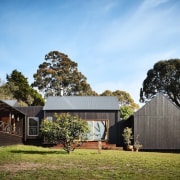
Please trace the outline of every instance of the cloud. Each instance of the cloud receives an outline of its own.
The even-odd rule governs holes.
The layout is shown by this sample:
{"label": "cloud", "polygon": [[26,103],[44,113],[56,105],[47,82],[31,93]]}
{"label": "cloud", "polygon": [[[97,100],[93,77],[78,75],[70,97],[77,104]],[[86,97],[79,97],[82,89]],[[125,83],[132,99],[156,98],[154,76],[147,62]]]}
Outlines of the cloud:
{"label": "cloud", "polygon": [[[164,45],[164,41],[167,41],[167,36],[171,34],[176,31],[176,33],[179,32],[176,27],[178,22],[175,21],[176,25],[172,19],[174,15],[174,9],[173,5],[167,7],[162,9],[156,9],[155,7],[161,6],[163,4],[169,2],[166,0],[161,0],[157,1],[153,0],[154,1],[145,1],[130,13],[126,13],[123,19],[120,16],[107,24],[103,29],[101,34],[101,38],[97,45],[103,53],[107,54],[108,53],[120,53],[118,52],[125,53],[123,52],[129,53],[141,50],[143,54],[143,48],[150,49],[156,46],[160,46],[158,48]],[[179,18],[175,17],[174,16],[174,20]],[[151,45],[154,43],[153,47]],[[163,20],[166,19],[166,21]]]}
{"label": "cloud", "polygon": [[149,9],[155,8],[163,4],[168,2],[170,0],[144,0],[140,7],[139,7],[138,11],[142,13],[143,13]]}

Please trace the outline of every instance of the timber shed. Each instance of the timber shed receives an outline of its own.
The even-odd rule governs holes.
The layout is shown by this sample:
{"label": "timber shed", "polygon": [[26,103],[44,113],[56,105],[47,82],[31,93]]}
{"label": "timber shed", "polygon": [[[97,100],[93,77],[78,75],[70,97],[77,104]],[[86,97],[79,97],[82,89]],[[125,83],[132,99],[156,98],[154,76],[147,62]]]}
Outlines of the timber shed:
{"label": "timber shed", "polygon": [[138,137],[139,135],[138,139],[142,145],[142,150],[160,150],[158,151],[167,150],[180,150],[180,108],[178,107],[172,102],[164,95],[160,94],[157,94],[152,100],[147,103],[140,109],[134,114],[134,120],[133,124],[134,138]]}
{"label": "timber shed", "polygon": [[51,96],[53,97],[48,97],[45,105],[43,109],[44,113],[44,117],[49,119],[53,119],[54,113],[70,113],[70,114],[79,116],[79,117],[88,122],[88,124],[90,127],[91,131],[89,135],[88,136],[88,141],[105,141],[111,144],[117,144],[118,140],[118,132],[119,110],[119,105],[117,97],[109,96],[55,96]]}

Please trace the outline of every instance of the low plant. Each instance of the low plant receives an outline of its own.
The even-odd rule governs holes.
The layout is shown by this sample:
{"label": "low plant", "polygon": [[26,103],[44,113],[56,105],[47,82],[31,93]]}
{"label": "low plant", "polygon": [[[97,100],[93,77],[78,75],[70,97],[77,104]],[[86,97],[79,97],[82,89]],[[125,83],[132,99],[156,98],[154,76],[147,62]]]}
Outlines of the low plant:
{"label": "low plant", "polygon": [[124,128],[122,136],[123,136],[124,142],[125,143],[127,147],[126,146],[127,150],[133,150],[133,146],[131,145],[131,141],[133,138],[132,132],[132,128],[127,127],[125,128]]}
{"label": "low plant", "polygon": [[141,145],[138,139],[139,135],[137,135],[135,141],[134,146],[133,147],[135,151],[139,151],[140,148],[142,148],[142,143]]}

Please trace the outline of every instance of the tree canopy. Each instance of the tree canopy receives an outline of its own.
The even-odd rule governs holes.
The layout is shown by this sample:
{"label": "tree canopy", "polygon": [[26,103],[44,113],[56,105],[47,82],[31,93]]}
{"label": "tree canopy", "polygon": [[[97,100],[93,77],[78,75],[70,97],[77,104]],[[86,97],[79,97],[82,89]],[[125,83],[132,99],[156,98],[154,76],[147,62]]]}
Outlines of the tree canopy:
{"label": "tree canopy", "polygon": [[2,85],[1,90],[6,89],[7,93],[8,92],[12,95],[11,98],[13,98],[17,99],[20,103],[22,106],[22,104],[25,105],[25,104],[30,105],[44,105],[44,100],[40,94],[29,85],[27,80],[22,73],[16,70],[13,70],[11,74],[6,76],[7,81],[8,82]]}
{"label": "tree canopy", "polygon": [[70,59],[67,55],[57,51],[52,51],[45,55],[45,60],[41,65],[40,63],[39,68],[37,71],[34,75],[34,82],[32,86],[37,88],[44,93],[45,97],[55,95],[60,95],[61,88],[63,88],[65,95],[69,96],[72,95],[97,95],[97,93],[93,91],[92,90],[90,86],[86,81],[87,80],[85,76],[80,72],[78,70],[78,64]]}
{"label": "tree canopy", "polygon": [[120,107],[120,115],[122,119],[128,119],[129,116],[133,114],[133,112],[139,108],[139,105],[135,103],[133,99],[128,92],[119,90],[113,91],[113,92],[109,90],[105,90],[102,94],[99,95],[104,96],[116,96],[118,98]]}
{"label": "tree canopy", "polygon": [[145,102],[149,100],[157,94],[155,93],[162,93],[167,96],[178,106],[180,107],[180,59],[172,59],[168,60],[160,61],[154,64],[154,67],[147,72],[147,76],[145,80],[144,79],[142,87],[140,90],[140,102]]}
{"label": "tree canopy", "polygon": [[73,116],[68,113],[57,114],[56,112],[55,117],[56,121],[52,121],[45,119],[42,121],[40,129],[41,134],[46,138],[49,142],[57,144],[63,144],[64,148],[65,151],[69,153],[75,149],[79,144],[85,140],[89,131],[88,125],[86,121],[83,120],[77,116]]}
{"label": "tree canopy", "polygon": [[0,78],[0,99],[13,99],[13,95],[9,88],[8,89],[5,82],[3,82]]}

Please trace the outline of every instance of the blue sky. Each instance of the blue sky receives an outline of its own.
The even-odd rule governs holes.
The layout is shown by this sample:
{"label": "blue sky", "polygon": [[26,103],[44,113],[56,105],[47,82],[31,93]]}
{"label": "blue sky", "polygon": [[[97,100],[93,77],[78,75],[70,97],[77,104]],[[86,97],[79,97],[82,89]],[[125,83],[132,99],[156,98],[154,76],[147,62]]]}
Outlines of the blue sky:
{"label": "blue sky", "polygon": [[33,75],[44,60],[44,55],[53,50],[57,50],[66,54],[74,61],[78,63],[78,69],[87,77],[87,81],[96,92],[101,93],[106,90],[121,90],[129,92],[137,104],[139,99],[139,90],[148,70],[158,61],[174,58],[180,58],[180,0],[30,0],[0,0],[0,78],[5,81],[6,75],[11,73],[15,69],[23,73],[24,76],[28,78],[30,84],[33,82]]}

